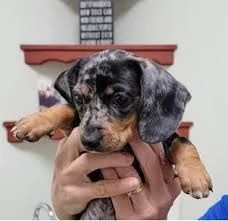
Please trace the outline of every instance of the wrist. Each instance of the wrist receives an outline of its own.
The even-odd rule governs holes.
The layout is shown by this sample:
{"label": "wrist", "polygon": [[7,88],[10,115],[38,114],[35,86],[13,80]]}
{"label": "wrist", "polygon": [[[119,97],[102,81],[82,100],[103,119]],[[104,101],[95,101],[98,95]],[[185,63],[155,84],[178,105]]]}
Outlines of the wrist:
{"label": "wrist", "polygon": [[80,208],[76,209],[71,208],[66,209],[65,208],[64,210],[62,205],[59,205],[59,206],[53,203],[53,209],[57,220],[79,220],[81,217],[83,213],[86,206],[79,209]]}
{"label": "wrist", "polygon": [[71,215],[60,209],[58,209],[54,207],[54,211],[56,219],[59,220],[73,220],[73,215]]}

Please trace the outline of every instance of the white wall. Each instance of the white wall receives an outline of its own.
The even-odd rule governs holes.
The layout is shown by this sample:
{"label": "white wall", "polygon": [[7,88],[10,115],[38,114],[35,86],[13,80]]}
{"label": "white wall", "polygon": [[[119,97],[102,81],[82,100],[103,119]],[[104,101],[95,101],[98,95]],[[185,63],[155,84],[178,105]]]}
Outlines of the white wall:
{"label": "white wall", "polygon": [[[77,15],[73,10],[75,1],[47,0],[22,0],[18,1],[14,0],[0,0],[0,47],[1,69],[0,92],[1,107],[0,110],[0,123],[7,120],[15,120],[24,115],[38,110],[37,80],[46,76],[54,79],[57,75],[66,66],[57,63],[53,64],[48,64],[41,67],[31,67],[24,64],[23,59],[23,54],[18,46],[22,43],[74,43],[78,41],[78,36]],[[34,207],[41,201],[50,202],[50,184],[52,173],[52,163],[57,143],[44,140],[39,143],[33,144],[26,143],[20,144],[11,144],[6,141],[5,129],[0,125],[0,215],[0,219],[31,219]]]}
{"label": "white wall", "polygon": [[[192,200],[184,195],[180,198],[172,212],[171,218],[182,218],[187,219],[196,218],[201,215],[206,208],[221,197],[227,191],[228,181],[226,177],[226,169],[228,165],[226,161],[227,145],[225,141],[228,103],[225,94],[228,77],[226,73],[228,44],[227,45],[228,33],[227,25],[228,17],[227,9],[228,5],[228,0],[190,0],[117,0],[116,4],[115,39],[116,43],[141,43],[178,44],[178,48],[175,54],[175,63],[169,70],[191,90],[193,98],[188,107],[184,119],[195,121],[191,133],[191,139],[197,146],[212,176],[214,183],[214,192],[209,199],[200,201]],[[76,0],[0,0],[0,52],[1,64],[0,97],[1,101],[0,122],[17,119],[21,116],[38,110],[38,103],[36,87],[39,78],[49,78],[54,79],[60,71],[67,66],[57,63],[50,63],[37,67],[26,66],[23,62],[23,55],[19,48],[20,43],[78,43],[78,21]],[[1,176],[0,187],[0,219],[31,219],[34,206],[41,201],[50,202],[50,186],[53,158],[56,147],[56,143],[45,140],[35,144],[24,143],[20,144],[9,144],[6,140],[4,128],[0,126],[0,172]]]}
{"label": "white wall", "polygon": [[117,17],[115,29],[116,33],[116,42],[121,43],[145,43],[178,44],[178,48],[175,54],[175,65],[168,69],[191,90],[193,98],[189,105],[186,113],[184,119],[194,121],[194,126],[191,132],[191,140],[197,145],[203,160],[205,162],[214,182],[214,192],[209,199],[203,200],[193,200],[188,197],[184,196],[179,204],[180,211],[179,218],[190,219],[199,217],[206,209],[210,205],[221,197],[221,195],[228,192],[228,182],[227,173],[228,163],[227,159],[228,149],[228,145],[226,141],[228,116],[227,117],[228,105],[228,100],[226,97],[228,90],[227,84],[228,78],[227,70],[228,58],[228,15],[227,11],[228,5],[228,0],[222,0],[218,1],[214,0],[142,0],[138,1],[127,1],[131,9]]}

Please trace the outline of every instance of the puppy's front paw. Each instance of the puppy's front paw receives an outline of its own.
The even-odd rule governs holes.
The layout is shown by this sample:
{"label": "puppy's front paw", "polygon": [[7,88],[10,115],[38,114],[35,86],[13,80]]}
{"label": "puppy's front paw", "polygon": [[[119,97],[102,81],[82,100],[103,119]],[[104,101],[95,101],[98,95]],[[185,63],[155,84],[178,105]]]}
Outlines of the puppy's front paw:
{"label": "puppy's front paw", "polygon": [[38,112],[40,113],[35,113],[19,120],[11,131],[16,138],[22,140],[26,140],[32,142],[38,141],[42,136],[49,134],[53,131],[53,126],[51,122],[41,113],[43,112]]}
{"label": "puppy's front paw", "polygon": [[181,187],[184,192],[191,195],[193,197],[197,199],[204,198],[208,197],[211,190],[212,192],[212,182],[203,164],[199,159],[195,159],[188,162],[186,162],[180,163],[176,165],[176,170],[181,183]]}

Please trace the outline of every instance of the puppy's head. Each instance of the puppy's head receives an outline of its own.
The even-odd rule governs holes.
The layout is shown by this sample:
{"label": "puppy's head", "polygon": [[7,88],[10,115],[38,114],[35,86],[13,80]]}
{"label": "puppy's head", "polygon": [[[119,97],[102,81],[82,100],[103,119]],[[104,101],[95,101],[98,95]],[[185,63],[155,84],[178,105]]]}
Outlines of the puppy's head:
{"label": "puppy's head", "polygon": [[176,130],[181,119],[187,102],[190,98],[190,95],[183,85],[178,82],[168,73],[158,65],[145,59],[138,58],[124,51],[106,51],[85,59],[80,60],[69,70],[61,74],[56,80],[55,87],[70,104],[75,106],[80,119],[80,130],[82,143],[87,150],[92,151],[107,152],[119,150],[128,142],[132,135],[133,129],[137,126],[141,139],[148,143],[154,143],[165,140]]}

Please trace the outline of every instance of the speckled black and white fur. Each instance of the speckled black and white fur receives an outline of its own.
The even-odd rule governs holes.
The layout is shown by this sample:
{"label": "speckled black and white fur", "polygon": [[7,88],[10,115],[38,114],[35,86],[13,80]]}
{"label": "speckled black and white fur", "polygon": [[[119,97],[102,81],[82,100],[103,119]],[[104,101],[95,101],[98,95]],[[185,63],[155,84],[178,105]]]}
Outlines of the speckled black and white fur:
{"label": "speckled black and white fur", "polygon": [[[176,130],[182,118],[186,104],[191,98],[190,94],[185,87],[164,69],[156,63],[145,58],[138,57],[131,53],[121,50],[106,50],[85,58],[79,59],[72,68],[61,74],[56,80],[55,87],[67,101],[71,105],[76,109],[79,117],[75,126],[80,125],[81,140],[87,151],[92,151],[107,152],[121,150],[126,144],[131,133],[119,133],[119,128],[124,126],[125,122],[137,126],[141,138],[144,142],[151,143],[163,142],[171,136]],[[98,199],[90,202],[85,210],[82,214],[81,219],[115,219],[115,214],[110,199]]]}

